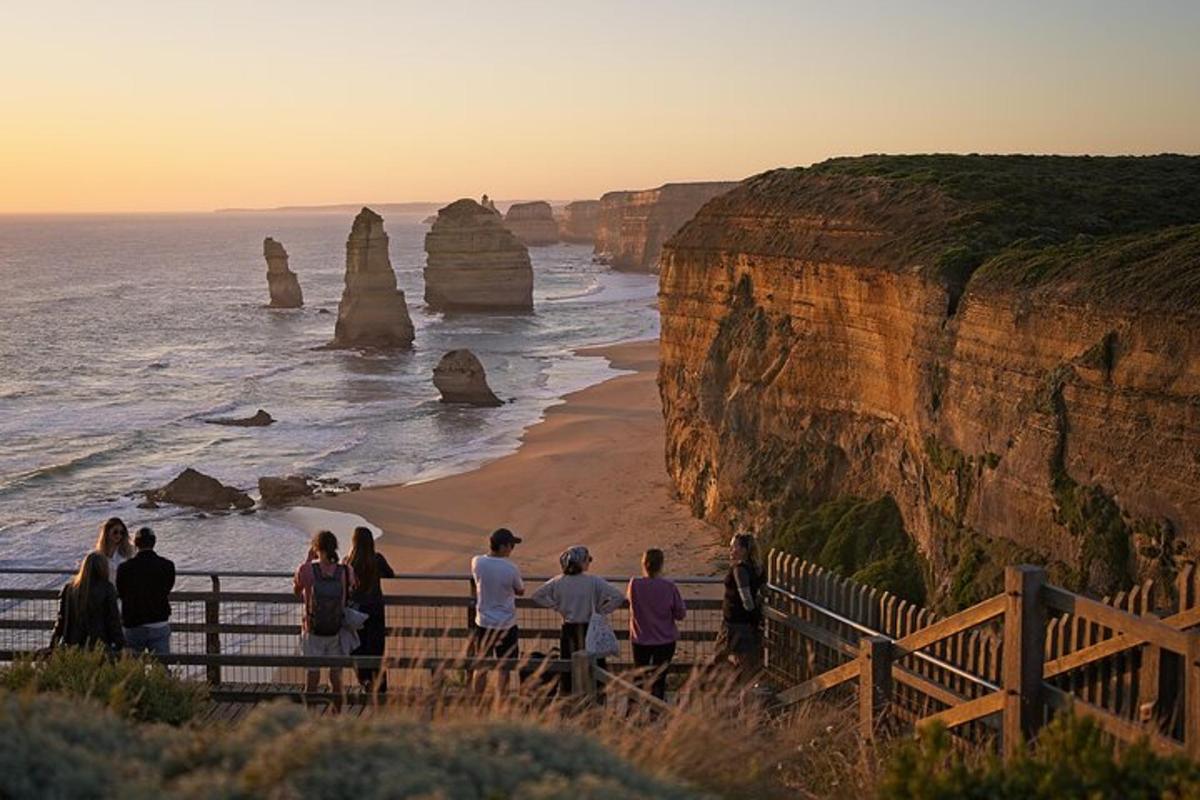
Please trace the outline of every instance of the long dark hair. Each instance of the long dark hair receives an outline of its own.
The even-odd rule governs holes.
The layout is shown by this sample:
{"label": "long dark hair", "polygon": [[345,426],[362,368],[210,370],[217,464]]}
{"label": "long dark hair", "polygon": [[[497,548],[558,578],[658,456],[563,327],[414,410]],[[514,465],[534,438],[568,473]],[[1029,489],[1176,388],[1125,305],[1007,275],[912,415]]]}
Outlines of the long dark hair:
{"label": "long dark hair", "polygon": [[368,528],[360,526],[354,529],[352,536],[352,544],[349,553],[344,562],[350,566],[354,572],[356,585],[359,590],[371,590],[379,584],[379,574],[373,532]]}

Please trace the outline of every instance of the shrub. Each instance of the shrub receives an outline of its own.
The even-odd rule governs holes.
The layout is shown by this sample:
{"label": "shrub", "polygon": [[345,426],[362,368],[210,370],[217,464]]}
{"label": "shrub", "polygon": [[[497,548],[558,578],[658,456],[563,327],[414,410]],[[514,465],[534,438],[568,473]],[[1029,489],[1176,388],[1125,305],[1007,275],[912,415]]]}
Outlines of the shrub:
{"label": "shrub", "polygon": [[886,764],[878,792],[881,800],[933,800],[971,798],[1070,800],[1076,798],[1092,800],[1173,797],[1200,797],[1200,767],[1184,758],[1156,756],[1144,741],[1117,751],[1112,742],[1091,719],[1061,714],[1043,730],[1032,750],[1005,764],[995,757],[970,759],[955,751],[945,728],[936,728],[897,748]]}
{"label": "shrub", "polygon": [[207,693],[204,684],[175,678],[164,666],[153,660],[125,655],[113,660],[103,651],[65,647],[55,649],[45,659],[26,658],[0,669],[0,688],[16,691],[49,692],[92,698],[123,716],[142,721],[162,722],[178,725],[191,719],[203,705]]}

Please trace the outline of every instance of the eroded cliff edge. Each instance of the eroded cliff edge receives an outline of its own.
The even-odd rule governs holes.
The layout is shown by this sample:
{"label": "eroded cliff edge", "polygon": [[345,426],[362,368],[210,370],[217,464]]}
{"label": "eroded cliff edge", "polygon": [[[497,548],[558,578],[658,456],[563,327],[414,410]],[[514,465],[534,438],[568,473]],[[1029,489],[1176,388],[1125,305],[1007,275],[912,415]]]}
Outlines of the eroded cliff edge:
{"label": "eroded cliff edge", "polygon": [[[683,499],[702,517],[778,535],[793,524],[809,531],[823,504],[855,499],[893,503],[921,554],[924,588],[939,606],[961,606],[990,593],[1005,561],[1036,560],[1049,564],[1054,580],[1102,594],[1126,587],[1134,577],[1166,576],[1200,547],[1200,224],[1200,158],[930,157],[839,159],[806,169],[778,170],[754,177],[706,205],[663,249],[660,292],[662,323],[660,386],[667,427],[666,464]],[[848,568],[894,569],[854,561],[873,544],[867,528],[857,538],[843,531],[824,544]]]}
{"label": "eroded cliff edge", "polygon": [[594,252],[597,259],[619,270],[630,271],[657,272],[663,244],[690,219],[703,204],[735,186],[732,182],[669,183],[657,188],[639,191],[618,191],[606,193],[599,201],[594,237]]}

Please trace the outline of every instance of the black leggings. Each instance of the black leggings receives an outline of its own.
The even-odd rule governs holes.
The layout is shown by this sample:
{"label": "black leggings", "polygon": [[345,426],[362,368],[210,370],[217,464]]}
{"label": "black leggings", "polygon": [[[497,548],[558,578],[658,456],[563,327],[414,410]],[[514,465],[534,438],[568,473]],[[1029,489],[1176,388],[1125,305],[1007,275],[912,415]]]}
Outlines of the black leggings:
{"label": "black leggings", "polygon": [[645,645],[636,643],[632,644],[633,657],[635,665],[640,668],[658,668],[657,673],[651,688],[651,694],[661,700],[665,700],[666,680],[666,667],[672,661],[676,648],[676,642],[663,644]]}
{"label": "black leggings", "polygon": [[[560,640],[560,658],[570,662],[573,652],[585,650],[588,623],[572,623],[564,622],[561,627]],[[570,695],[572,688],[572,678],[570,670],[561,674],[560,685],[563,695]],[[601,658],[596,660],[596,665],[602,669],[606,669],[607,665],[606,659]]]}

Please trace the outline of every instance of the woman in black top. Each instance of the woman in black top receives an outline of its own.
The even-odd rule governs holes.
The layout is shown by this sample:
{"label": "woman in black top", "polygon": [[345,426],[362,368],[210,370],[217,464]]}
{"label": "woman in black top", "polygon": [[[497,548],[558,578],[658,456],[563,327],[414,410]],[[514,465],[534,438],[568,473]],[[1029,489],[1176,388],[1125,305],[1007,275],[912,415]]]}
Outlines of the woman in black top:
{"label": "woman in black top", "polygon": [[[356,580],[350,596],[350,602],[369,617],[359,632],[360,644],[351,655],[380,656],[384,654],[386,639],[385,610],[380,578],[394,578],[395,574],[385,557],[375,551],[374,538],[371,530],[365,527],[356,527],[353,533],[351,549],[345,561],[353,570]],[[372,668],[359,668],[357,674],[361,685],[368,691],[386,692],[386,673]]]}
{"label": "woman in black top", "polygon": [[61,644],[84,647],[102,645],[113,653],[124,648],[125,642],[117,600],[117,592],[109,576],[109,559],[103,552],[94,551],[85,558],[73,579],[64,586],[61,592],[57,620],[51,636],[51,648]]}
{"label": "woman in black top", "polygon": [[732,661],[742,679],[748,680],[753,678],[761,666],[762,648],[762,612],[759,594],[764,578],[757,556],[757,544],[753,534],[741,533],[734,536],[730,543],[730,567],[724,582],[725,589],[722,606],[722,627],[718,637],[716,658],[719,663]]}

